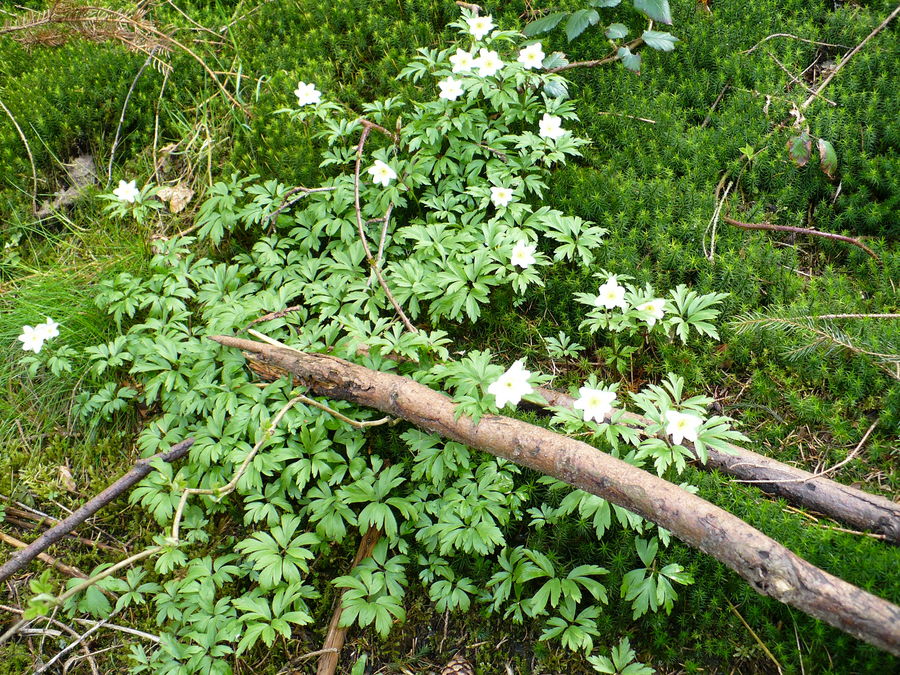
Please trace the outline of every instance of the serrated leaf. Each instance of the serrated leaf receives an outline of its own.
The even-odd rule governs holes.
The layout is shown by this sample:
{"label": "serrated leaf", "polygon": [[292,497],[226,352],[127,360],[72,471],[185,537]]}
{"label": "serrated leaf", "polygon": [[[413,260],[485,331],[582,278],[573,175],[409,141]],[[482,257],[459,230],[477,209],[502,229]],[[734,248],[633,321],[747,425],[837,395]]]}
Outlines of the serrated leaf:
{"label": "serrated leaf", "polygon": [[643,32],[642,37],[647,45],[654,49],[666,52],[670,52],[674,50],[674,44],[679,39],[667,32],[663,32],[647,30]]}
{"label": "serrated leaf", "polygon": [[817,145],[820,157],[820,166],[822,170],[830,179],[834,179],[837,166],[837,157],[836,152],[832,144],[829,141],[819,138]]}
{"label": "serrated leaf", "polygon": [[526,25],[523,31],[525,35],[529,37],[552,30],[560,23],[562,19],[570,14],[567,12],[557,12],[538,19]]}
{"label": "serrated leaf", "polygon": [[634,0],[633,4],[635,9],[643,13],[649,18],[655,21],[668,25],[672,25],[672,18],[668,0]]}
{"label": "serrated leaf", "polygon": [[811,156],[811,137],[806,129],[802,133],[789,139],[787,145],[791,158],[797,166],[802,167],[807,164]]}
{"label": "serrated leaf", "polygon": [[618,23],[613,23],[607,27],[605,34],[608,39],[620,39],[626,37],[630,31],[624,24]]}
{"label": "serrated leaf", "polygon": [[589,25],[596,25],[599,20],[599,13],[595,10],[589,10],[583,9],[575,12],[570,16],[566,24],[566,30],[567,38],[570,42],[582,34]]}
{"label": "serrated leaf", "polygon": [[568,96],[568,92],[565,80],[552,80],[544,83],[543,88],[544,92],[551,98],[564,98]]}
{"label": "serrated leaf", "polygon": [[549,70],[563,66],[568,64],[569,62],[564,53],[557,51],[552,53],[543,60],[542,64],[543,68]]}
{"label": "serrated leaf", "polygon": [[617,52],[617,54],[623,65],[627,69],[637,74],[640,74],[640,65],[641,59],[639,54],[633,54],[628,47],[620,47]]}

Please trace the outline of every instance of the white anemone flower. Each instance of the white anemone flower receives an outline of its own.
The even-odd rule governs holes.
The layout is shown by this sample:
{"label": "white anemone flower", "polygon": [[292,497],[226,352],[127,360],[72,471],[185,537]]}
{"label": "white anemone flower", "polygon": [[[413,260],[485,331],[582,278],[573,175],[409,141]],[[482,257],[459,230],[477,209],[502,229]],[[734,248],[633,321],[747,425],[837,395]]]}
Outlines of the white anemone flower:
{"label": "white anemone flower", "polygon": [[303,106],[320,103],[322,94],[317,89],[314,84],[299,82],[297,88],[294,92],[298,99],[298,105],[302,107]]}
{"label": "white anemone flower", "polygon": [[22,342],[22,349],[26,351],[33,351],[36,355],[42,349],[45,339],[43,330],[39,327],[33,327],[25,324],[22,328],[22,333],[17,339]]}
{"label": "white anemone flower", "polygon": [[368,173],[372,176],[372,181],[383,186],[383,187],[387,187],[391,181],[397,178],[395,170],[381,160],[375,160],[374,164],[367,169]]}
{"label": "white anemone flower", "polygon": [[574,402],[573,407],[583,411],[585,421],[593,420],[599,423],[603,422],[606,415],[611,412],[613,403],[616,399],[616,393],[611,391],[606,391],[588,387],[580,387],[579,392],[580,398]]}
{"label": "white anemone flower", "polygon": [[453,101],[463,94],[462,81],[456,79],[452,77],[448,77],[443,80],[439,81],[438,85],[440,89],[440,98]]}
{"label": "white anemone flower", "polygon": [[699,427],[703,424],[703,419],[697,415],[687,414],[672,410],[666,412],[665,416],[668,423],[665,430],[666,434],[670,435],[673,443],[677,445],[682,443],[685,439],[692,442],[697,440]]}
{"label": "white anemone flower", "polygon": [[59,324],[49,317],[47,317],[47,321],[34,327],[34,330],[39,332],[41,335],[43,340],[48,340],[56,337],[60,334],[58,329]]}
{"label": "white anemone flower", "polygon": [[120,180],[117,188],[112,192],[121,202],[134,203],[140,196],[140,191],[136,186],[136,181],[134,180],[127,182],[123,180]]}
{"label": "white anemone flower", "polygon": [[536,42],[520,50],[517,60],[526,69],[534,69],[541,68],[545,56],[540,42]]}
{"label": "white anemone flower", "polygon": [[523,240],[517,243],[513,248],[511,256],[511,264],[521,267],[525,269],[532,265],[537,261],[534,255],[537,247]]}
{"label": "white anemone flower", "polygon": [[509,404],[518,405],[524,395],[533,393],[534,389],[528,381],[532,373],[524,368],[524,358],[513,363],[510,368],[487,388],[487,392],[495,396],[498,409],[502,408]]}
{"label": "white anemone flower", "polygon": [[598,294],[594,304],[597,308],[611,309],[618,307],[623,310],[627,309],[627,303],[624,298],[625,293],[625,289],[619,285],[616,276],[613,275],[603,284],[599,287]]}
{"label": "white anemone flower", "polygon": [[478,69],[478,74],[482,77],[488,77],[497,73],[504,65],[497,52],[484,48],[480,48],[479,55],[475,60],[474,64]]}
{"label": "white anemone flower", "polygon": [[637,305],[636,309],[640,311],[649,313],[650,315],[646,320],[649,327],[653,327],[657,320],[661,320],[664,316],[665,312],[664,308],[665,300],[657,298]]}
{"label": "white anemone flower", "polygon": [[453,67],[451,72],[456,73],[468,72],[475,66],[475,58],[473,54],[460,48],[457,48],[456,53],[450,56],[449,59]]}
{"label": "white anemone flower", "polygon": [[507,206],[513,199],[513,190],[509,188],[492,186],[490,189],[491,193],[491,200],[495,207],[499,208]]}
{"label": "white anemone flower", "polygon": [[479,16],[467,18],[466,23],[468,24],[469,32],[476,40],[479,40],[492,31],[495,27],[491,15]]}
{"label": "white anemone flower", "polygon": [[542,138],[557,139],[568,132],[561,127],[561,117],[545,113],[539,123],[539,134]]}

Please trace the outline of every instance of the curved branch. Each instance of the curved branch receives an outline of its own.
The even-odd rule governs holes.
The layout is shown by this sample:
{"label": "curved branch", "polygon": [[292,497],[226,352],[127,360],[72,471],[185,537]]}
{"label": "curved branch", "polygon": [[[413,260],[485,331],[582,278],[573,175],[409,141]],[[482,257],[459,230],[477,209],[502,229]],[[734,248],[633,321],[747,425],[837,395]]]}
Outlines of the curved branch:
{"label": "curved branch", "polygon": [[[585,68],[601,66],[620,60],[621,58],[618,54],[618,49],[607,56],[600,59],[575,62],[570,63],[547,70],[547,73],[556,73],[575,68]],[[643,38],[637,38],[627,44],[628,49],[632,50],[638,47],[644,43]]]}
{"label": "curved branch", "polygon": [[870,248],[858,240],[847,236],[810,229],[791,226],[775,225],[768,223],[759,223],[755,224],[739,221],[726,216],[722,216],[722,220],[734,226],[746,229],[760,230],[783,231],[816,236],[842,241],[849,243],[860,248],[877,261],[881,262],[879,256]]}
{"label": "curved branch", "polygon": [[304,353],[226,336],[210,338],[223,345],[257,354],[262,360],[301,377],[316,393],[366,406],[406,420],[416,426],[556,478],[627,509],[671,531],[684,542],[716,558],[743,577],[757,592],[774,598],[891,653],[900,655],[900,608],[815,567],[737,517],[684,490],[589,445],[533,425],[499,415],[484,415],[477,425],[469,417],[455,415],[457,406],[445,395],[407,378],[389,373],[375,371],[332,356]]}

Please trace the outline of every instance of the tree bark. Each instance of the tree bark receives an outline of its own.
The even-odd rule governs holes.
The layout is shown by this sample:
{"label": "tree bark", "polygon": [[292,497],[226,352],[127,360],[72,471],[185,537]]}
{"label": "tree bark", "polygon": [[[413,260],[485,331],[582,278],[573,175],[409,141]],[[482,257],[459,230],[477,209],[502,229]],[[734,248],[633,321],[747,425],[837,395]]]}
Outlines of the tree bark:
{"label": "tree bark", "polygon": [[221,344],[253,353],[264,362],[293,373],[315,393],[383,411],[432,432],[556,478],[623,507],[671,531],[684,542],[716,558],[742,576],[757,592],[774,598],[891,653],[900,656],[900,607],[866,592],[806,562],[781,545],[733,515],[676,486],[579,441],[527,423],[497,415],[485,415],[477,425],[467,416],[455,417],[456,406],[447,396],[399,375],[375,371],[329,355],[311,354],[226,336],[211,338]]}
{"label": "tree bark", "polygon": [[153,459],[161,458],[168,463],[185,455],[194,442],[191,437],[173,446],[166,453],[160,453],[149,458],[138,460],[130,471],[56,525],[42,534],[24,549],[14,555],[0,567],[0,584],[37,557],[50,546],[58,541],[114,499],[121,495],[153,470],[150,463]]}
{"label": "tree bark", "polygon": [[[716,469],[741,480],[752,481],[761,490],[859,529],[869,530],[882,535],[891,543],[900,544],[900,505],[878,495],[874,495],[786,464],[736,445],[728,444],[732,454],[708,447],[708,462],[697,466],[706,470]],[[538,389],[551,406],[573,407],[574,399],[567,394],[543,388]],[[644,429],[650,421],[640,415],[624,411],[613,410],[610,414],[623,413],[623,422]],[[685,440],[686,446],[693,450],[693,444]]]}

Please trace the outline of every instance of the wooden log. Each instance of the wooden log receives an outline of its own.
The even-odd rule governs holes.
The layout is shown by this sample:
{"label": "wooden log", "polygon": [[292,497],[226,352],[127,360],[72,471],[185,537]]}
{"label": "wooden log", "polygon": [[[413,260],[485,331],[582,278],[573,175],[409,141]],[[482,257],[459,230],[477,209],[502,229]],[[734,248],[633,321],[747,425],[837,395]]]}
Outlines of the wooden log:
{"label": "wooden log", "polygon": [[670,483],[581,442],[534,425],[498,415],[486,415],[476,424],[466,416],[455,417],[456,406],[447,396],[405,377],[369,369],[333,356],[307,353],[226,336],[211,337],[222,345],[251,352],[265,362],[291,372],[315,393],[377,409],[405,420],[418,427],[551,476],[617,504],[665,528],[686,543],[716,558],[742,576],[757,592],[775,598],[871,644],[900,656],[900,608],[813,566],[739,518]]}

